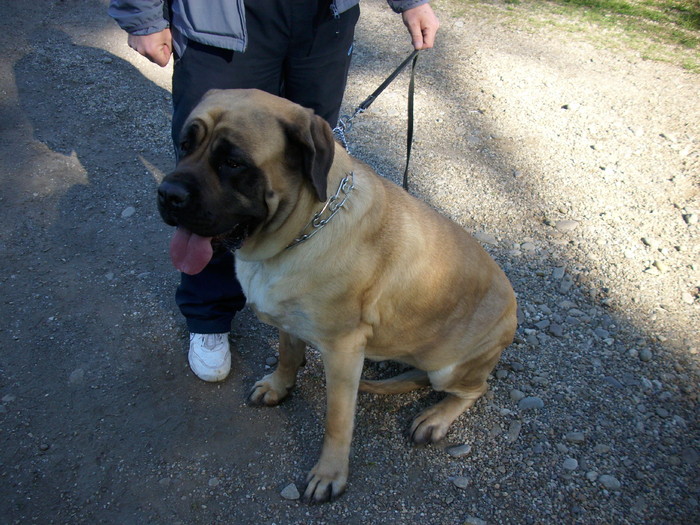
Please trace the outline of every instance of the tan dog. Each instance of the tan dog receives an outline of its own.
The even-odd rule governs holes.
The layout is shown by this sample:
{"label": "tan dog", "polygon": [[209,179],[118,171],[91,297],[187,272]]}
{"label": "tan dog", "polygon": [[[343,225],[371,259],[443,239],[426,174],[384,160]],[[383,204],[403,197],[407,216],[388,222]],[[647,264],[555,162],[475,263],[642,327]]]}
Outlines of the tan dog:
{"label": "tan dog", "polygon": [[[327,388],[326,430],[321,456],[309,475],[305,499],[322,502],[341,493],[346,486],[350,447],[358,388],[364,359],[399,361],[416,369],[391,380],[362,382],[362,390],[380,393],[404,392],[427,384],[448,394],[442,401],[420,413],[411,424],[411,438],[419,444],[443,439],[451,423],[487,390],[486,380],[516,329],[516,301],[508,279],[486,252],[462,229],[346,153],[334,140],[328,124],[310,111],[283,99],[253,90],[211,91],[193,112],[185,126],[181,162],[159,187],[159,208],[166,223],[180,227],[173,243],[172,257],[182,270],[197,273],[211,256],[211,236],[236,247],[236,271],[250,305],[262,321],[280,328],[278,369],[256,383],[250,397],[255,404],[276,405],[291,392],[308,343],[320,351],[324,364]],[[321,211],[330,193],[330,206]]]}

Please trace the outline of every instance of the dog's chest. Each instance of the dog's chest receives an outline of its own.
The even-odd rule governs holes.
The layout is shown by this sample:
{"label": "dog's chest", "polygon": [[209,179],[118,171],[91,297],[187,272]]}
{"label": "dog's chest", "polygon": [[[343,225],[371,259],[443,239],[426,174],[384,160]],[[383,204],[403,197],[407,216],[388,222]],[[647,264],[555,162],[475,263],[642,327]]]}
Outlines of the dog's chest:
{"label": "dog's chest", "polygon": [[299,281],[277,268],[263,264],[242,261],[238,261],[236,268],[237,275],[243,289],[248,304],[260,320],[299,337],[306,337],[314,331],[314,322],[310,317],[305,306],[304,294],[299,293]]}

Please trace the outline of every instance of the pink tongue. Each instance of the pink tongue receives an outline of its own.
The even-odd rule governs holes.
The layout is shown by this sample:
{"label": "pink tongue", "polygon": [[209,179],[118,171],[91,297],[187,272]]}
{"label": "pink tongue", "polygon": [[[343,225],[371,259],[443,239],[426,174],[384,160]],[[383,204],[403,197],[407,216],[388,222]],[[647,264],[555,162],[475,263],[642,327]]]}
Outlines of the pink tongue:
{"label": "pink tongue", "polygon": [[171,241],[170,248],[170,255],[174,266],[182,272],[190,275],[194,275],[202,271],[211,259],[213,254],[213,250],[210,237],[201,237],[183,228],[178,227]]}

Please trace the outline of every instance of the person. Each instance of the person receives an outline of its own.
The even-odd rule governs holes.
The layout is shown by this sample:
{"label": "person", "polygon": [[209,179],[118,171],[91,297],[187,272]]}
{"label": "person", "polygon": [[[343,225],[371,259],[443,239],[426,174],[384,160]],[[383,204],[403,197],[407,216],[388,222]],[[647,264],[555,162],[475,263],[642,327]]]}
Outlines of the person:
{"label": "person", "polygon": [[[172,137],[177,157],[180,130],[191,111],[208,89],[257,88],[282,97],[312,109],[333,127],[337,124],[352,54],[355,25],[359,17],[359,0],[159,0],[111,0],[108,13],[128,34],[128,46],[161,67],[165,67],[174,55],[172,83]],[[190,335],[188,358],[192,371],[202,380],[213,382],[226,379],[232,365],[228,336],[234,316],[246,303],[235,274],[233,254],[217,245],[213,259],[204,270],[195,275],[182,274],[176,293],[176,302],[185,318]],[[439,23],[427,0],[387,0],[390,7],[401,15],[415,49],[432,48]]]}

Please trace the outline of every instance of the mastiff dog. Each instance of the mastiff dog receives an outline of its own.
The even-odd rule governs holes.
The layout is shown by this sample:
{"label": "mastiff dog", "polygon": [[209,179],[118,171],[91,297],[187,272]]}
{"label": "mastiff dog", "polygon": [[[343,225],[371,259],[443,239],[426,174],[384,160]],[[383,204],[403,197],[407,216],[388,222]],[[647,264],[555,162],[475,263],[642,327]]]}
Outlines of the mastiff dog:
{"label": "mastiff dog", "polygon": [[[325,432],[320,458],[308,474],[304,499],[313,502],[325,501],[340,495],[346,486],[358,390],[379,393],[401,393],[426,385],[446,394],[442,400],[418,414],[410,426],[410,436],[416,444],[435,442],[444,438],[450,425],[487,390],[487,379],[505,347],[512,342],[517,323],[515,294],[504,272],[466,231],[347,153],[335,140],[329,125],[309,109],[257,90],[217,90],[209,92],[192,112],[183,128],[178,165],[158,186],[158,207],[164,222],[177,228],[170,250],[174,262],[183,272],[198,273],[212,256],[212,241],[235,250],[236,272],[249,304],[260,320],[279,328],[279,359],[277,368],[254,385],[250,398],[252,403],[273,406],[281,402],[292,390],[308,344],[316,348],[322,356],[327,392]],[[408,371],[386,380],[362,381],[363,359],[390,360],[410,366]]]}

